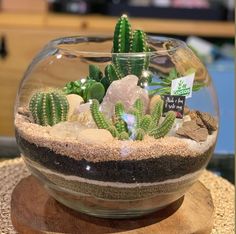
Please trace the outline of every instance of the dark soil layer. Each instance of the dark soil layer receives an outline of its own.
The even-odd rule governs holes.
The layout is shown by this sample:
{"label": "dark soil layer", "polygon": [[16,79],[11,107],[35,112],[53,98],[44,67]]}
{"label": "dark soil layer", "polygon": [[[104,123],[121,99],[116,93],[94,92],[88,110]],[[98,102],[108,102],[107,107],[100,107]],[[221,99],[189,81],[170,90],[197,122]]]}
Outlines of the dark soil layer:
{"label": "dark soil layer", "polygon": [[163,155],[162,157],[139,160],[125,160],[115,161],[93,162],[82,160],[77,160],[65,155],[58,154],[46,147],[40,147],[27,141],[16,132],[17,141],[21,151],[25,156],[47,168],[68,175],[72,175],[94,180],[114,182],[132,183],[159,182],[164,180],[177,178],[189,173],[195,172],[200,169],[208,163],[209,157],[213,150],[212,146],[208,151],[201,155],[193,157],[189,156],[190,157],[173,156]]}

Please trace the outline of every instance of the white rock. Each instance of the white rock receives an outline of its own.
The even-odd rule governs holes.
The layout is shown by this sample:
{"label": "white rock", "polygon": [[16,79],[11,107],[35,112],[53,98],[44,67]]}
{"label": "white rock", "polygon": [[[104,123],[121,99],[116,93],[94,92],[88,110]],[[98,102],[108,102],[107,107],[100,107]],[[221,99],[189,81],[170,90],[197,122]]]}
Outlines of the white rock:
{"label": "white rock", "polygon": [[83,125],[78,122],[61,122],[55,125],[50,128],[49,133],[52,137],[63,139],[68,138],[77,138],[78,134],[82,131],[86,129],[87,129],[87,127]]}
{"label": "white rock", "polygon": [[69,104],[68,119],[72,118],[70,117],[72,116],[78,112],[78,107],[79,109],[80,104],[84,102],[83,98],[81,96],[74,94],[70,94],[66,96],[67,99]]}
{"label": "white rock", "polygon": [[108,143],[114,140],[114,139],[110,132],[104,129],[87,129],[81,132],[80,132],[77,138],[79,141],[86,144],[101,145],[105,143]]}
{"label": "white rock", "polygon": [[117,102],[120,101],[125,105],[126,110],[129,110],[137,99],[140,98],[144,103],[145,112],[147,110],[149,102],[148,91],[142,88],[137,85],[138,81],[138,77],[134,75],[128,75],[120,80],[114,81],[113,81],[109,87],[101,105],[101,111],[105,113],[108,117],[112,116],[114,112],[114,107]]}

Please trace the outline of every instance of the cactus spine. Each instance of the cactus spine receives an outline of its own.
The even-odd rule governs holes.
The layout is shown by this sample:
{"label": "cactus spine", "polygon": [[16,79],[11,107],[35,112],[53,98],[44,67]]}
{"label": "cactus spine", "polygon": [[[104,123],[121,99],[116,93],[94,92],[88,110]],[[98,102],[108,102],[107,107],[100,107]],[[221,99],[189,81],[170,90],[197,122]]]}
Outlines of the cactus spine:
{"label": "cactus spine", "polygon": [[33,95],[29,103],[29,109],[31,112],[35,123],[45,126],[49,125],[52,126],[60,122],[68,120],[67,119],[67,115],[69,107],[69,104],[65,95],[57,91],[53,91],[49,92],[38,92]]}

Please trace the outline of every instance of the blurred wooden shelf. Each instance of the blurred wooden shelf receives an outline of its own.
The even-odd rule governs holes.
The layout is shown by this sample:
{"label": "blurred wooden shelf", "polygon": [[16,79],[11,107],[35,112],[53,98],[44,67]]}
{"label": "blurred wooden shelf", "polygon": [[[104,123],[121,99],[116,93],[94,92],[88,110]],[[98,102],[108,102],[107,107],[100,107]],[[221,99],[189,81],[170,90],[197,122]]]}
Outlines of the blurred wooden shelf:
{"label": "blurred wooden shelf", "polygon": [[[112,33],[117,18],[108,16],[96,15],[75,16],[71,15],[59,14],[40,14],[6,13],[0,13],[0,27],[15,27],[36,28],[40,28],[63,29],[86,30],[93,30],[97,33],[103,33],[104,31]],[[142,18],[131,18],[131,21],[134,28],[139,28],[143,29],[147,32],[167,34],[180,35],[195,35],[209,37],[234,37],[235,33],[235,27],[233,22],[213,21],[205,21],[183,20],[174,20]]]}

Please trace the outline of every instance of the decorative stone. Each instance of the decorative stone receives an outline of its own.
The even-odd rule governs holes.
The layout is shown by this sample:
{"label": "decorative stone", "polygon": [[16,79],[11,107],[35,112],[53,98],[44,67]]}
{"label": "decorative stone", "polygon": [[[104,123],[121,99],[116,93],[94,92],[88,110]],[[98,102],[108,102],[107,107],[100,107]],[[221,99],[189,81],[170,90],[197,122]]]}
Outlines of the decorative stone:
{"label": "decorative stone", "polygon": [[79,133],[78,138],[77,138],[80,142],[88,144],[98,145],[108,143],[114,140],[114,139],[110,132],[104,129],[87,129]]}
{"label": "decorative stone", "polygon": [[184,108],[184,115],[188,115],[190,112],[190,111],[189,107],[185,105]]}
{"label": "decorative stone", "polygon": [[81,124],[89,128],[97,128],[97,126],[94,121],[91,114],[90,110],[86,111],[85,111],[78,114],[76,120],[77,121]]}
{"label": "decorative stone", "polygon": [[161,96],[160,95],[156,95],[154,96],[150,99],[149,108],[149,112],[151,113],[156,104],[161,98]]}
{"label": "decorative stone", "polygon": [[149,98],[148,95],[147,90],[144,89],[138,86],[138,77],[133,75],[129,75],[119,80],[113,81],[109,87],[101,105],[101,111],[107,115],[107,117],[111,117],[113,115],[114,111],[114,107],[117,102],[120,101],[124,104],[126,110],[129,110],[137,99],[140,98],[143,102],[145,111],[147,110],[149,102]]}
{"label": "decorative stone", "polygon": [[197,111],[190,111],[189,116],[192,118],[190,119],[196,121],[196,122],[200,127],[205,128],[205,125],[200,117],[196,112]]}
{"label": "decorative stone", "polygon": [[87,129],[87,127],[83,125],[78,122],[61,122],[53,126],[49,129],[49,133],[52,137],[64,139],[68,137],[71,138],[77,138],[78,134],[82,131],[86,129]]}
{"label": "decorative stone", "polygon": [[80,104],[80,106],[78,108],[78,113],[86,112],[90,110],[90,106],[91,104],[92,103],[88,102],[84,104]]}
{"label": "decorative stone", "polygon": [[204,124],[208,130],[209,134],[213,133],[212,132],[212,131],[216,131],[218,127],[217,121],[214,117],[209,114],[204,112],[196,111],[197,114],[201,119]]}
{"label": "decorative stone", "polygon": [[196,121],[196,122],[200,127],[205,128],[207,129],[209,134],[213,133],[212,132],[212,131],[216,131],[218,127],[217,120],[212,116],[209,113],[197,111],[191,111],[189,115],[190,115],[191,119]]}
{"label": "decorative stone", "polygon": [[206,128],[202,128],[197,124],[195,120],[191,120],[191,121],[184,122],[181,128],[179,128],[176,132],[176,134],[184,137],[189,138],[198,142],[201,142],[206,140],[208,135],[208,132]]}
{"label": "decorative stone", "polygon": [[84,102],[83,98],[81,96],[74,94],[70,94],[66,96],[67,100],[68,100],[69,104],[68,119],[70,120],[72,116],[78,112],[78,107],[79,109],[80,104]]}

